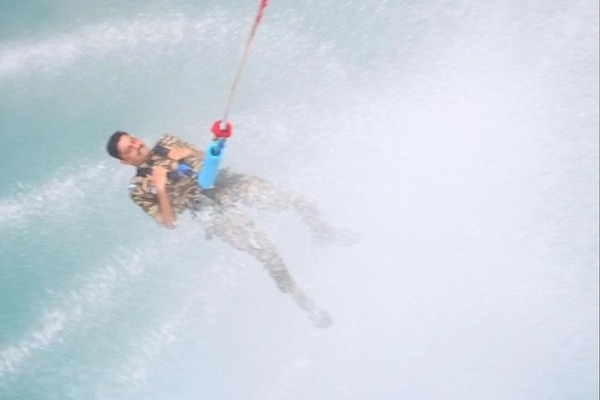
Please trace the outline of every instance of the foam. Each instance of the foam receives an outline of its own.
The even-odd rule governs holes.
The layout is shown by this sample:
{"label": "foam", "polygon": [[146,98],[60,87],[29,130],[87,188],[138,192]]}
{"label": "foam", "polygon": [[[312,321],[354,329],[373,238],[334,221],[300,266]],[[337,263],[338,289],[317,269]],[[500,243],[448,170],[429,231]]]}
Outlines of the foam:
{"label": "foam", "polygon": [[10,345],[4,348],[0,348],[0,377],[10,373],[16,373],[27,360],[34,356],[40,351],[48,348],[65,334],[67,327],[71,327],[80,320],[91,315],[103,305],[110,301],[116,288],[121,285],[130,284],[145,273],[147,264],[160,258],[161,254],[159,250],[164,244],[157,240],[152,240],[133,250],[127,250],[121,251],[116,261],[112,258],[89,274],[78,288],[63,294],[58,295],[57,306],[44,312],[40,320],[39,327],[28,334],[15,345]]}
{"label": "foam", "polygon": [[38,188],[31,188],[21,185],[21,193],[12,198],[0,199],[0,231],[24,222],[30,218],[41,217],[52,213],[70,211],[78,208],[74,207],[88,198],[94,189],[102,185],[102,179],[110,179],[108,161],[103,161],[91,167],[82,167],[79,172],[62,177],[60,172],[52,179]]}
{"label": "foam", "polygon": [[130,55],[131,50],[150,45],[154,46],[162,44],[171,46],[184,41],[208,41],[207,32],[211,35],[210,42],[217,40],[214,35],[224,38],[230,37],[230,31],[238,26],[226,14],[213,12],[206,15],[200,20],[191,19],[180,13],[173,13],[167,16],[143,16],[138,20],[118,20],[91,26],[69,35],[58,35],[40,42],[23,41],[6,44],[0,47],[0,77],[44,69],[55,69],[64,67],[84,57],[101,58],[114,52],[125,51]]}
{"label": "foam", "polygon": [[[156,321],[154,329],[148,331],[142,336],[131,338],[128,344],[129,350],[124,352],[122,357],[115,361],[114,366],[106,368],[110,373],[107,381],[100,385],[94,397],[98,399],[121,398],[143,388],[151,378],[160,360],[168,353],[168,349],[187,332],[195,332],[193,337],[198,338],[198,331],[206,331],[207,326],[215,325],[220,313],[220,308],[227,300],[235,295],[236,278],[233,277],[241,266],[219,260],[203,267],[202,271],[195,273],[183,280],[185,286],[177,289],[182,299],[177,306],[166,307],[174,310],[163,314],[169,317]],[[202,329],[193,326],[201,322],[203,325]]]}
{"label": "foam", "polygon": [[0,378],[7,373],[16,371],[21,363],[33,353],[37,350],[45,348],[54,341],[58,333],[62,331],[69,316],[62,311],[54,310],[47,313],[42,317],[41,326],[39,329],[31,333],[28,338],[22,341],[16,346],[9,346],[0,350]]}

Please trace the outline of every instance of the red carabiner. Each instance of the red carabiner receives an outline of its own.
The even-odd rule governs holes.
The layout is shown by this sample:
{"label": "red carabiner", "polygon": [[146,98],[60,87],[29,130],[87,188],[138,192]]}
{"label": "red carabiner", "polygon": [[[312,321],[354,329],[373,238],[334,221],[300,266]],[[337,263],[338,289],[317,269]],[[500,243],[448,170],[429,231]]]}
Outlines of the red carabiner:
{"label": "red carabiner", "polygon": [[222,128],[222,121],[220,120],[216,120],[211,128],[211,132],[215,135],[215,139],[225,139],[229,138],[232,134],[232,132],[233,128],[231,123],[229,122],[226,123],[225,129]]}

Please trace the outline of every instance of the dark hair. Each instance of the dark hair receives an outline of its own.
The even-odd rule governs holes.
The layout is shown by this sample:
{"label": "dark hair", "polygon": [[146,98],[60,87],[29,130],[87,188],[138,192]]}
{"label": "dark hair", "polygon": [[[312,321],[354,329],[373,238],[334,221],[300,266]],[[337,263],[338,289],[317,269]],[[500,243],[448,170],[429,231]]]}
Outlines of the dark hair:
{"label": "dark hair", "polygon": [[122,159],[121,155],[119,153],[117,146],[119,141],[122,136],[127,135],[129,134],[123,131],[115,131],[111,136],[108,141],[107,146],[107,151],[109,154],[111,156],[118,159]]}

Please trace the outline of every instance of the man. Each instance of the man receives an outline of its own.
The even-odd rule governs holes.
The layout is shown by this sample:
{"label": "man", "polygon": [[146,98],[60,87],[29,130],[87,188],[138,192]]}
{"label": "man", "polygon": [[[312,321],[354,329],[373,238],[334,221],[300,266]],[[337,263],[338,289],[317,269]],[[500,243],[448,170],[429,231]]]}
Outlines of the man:
{"label": "man", "polygon": [[214,189],[203,190],[198,186],[196,176],[203,164],[204,152],[172,135],[164,135],[151,150],[143,141],[125,132],[117,131],[110,138],[107,145],[108,153],[123,163],[137,168],[137,172],[132,180],[129,190],[132,200],[164,227],[174,228],[177,215],[188,209],[195,216],[199,216],[209,236],[218,237],[234,247],[252,255],[262,263],[281,290],[289,295],[307,314],[316,326],[324,328],[331,326],[331,319],[325,311],[318,309],[302,290],[298,288],[286,267],[275,246],[255,222],[240,209],[238,205],[245,205],[253,208],[296,211],[312,231],[319,243],[352,244],[355,240],[351,233],[336,230],[321,220],[315,206],[296,193],[282,189],[261,178],[232,172],[226,169],[221,171]]}

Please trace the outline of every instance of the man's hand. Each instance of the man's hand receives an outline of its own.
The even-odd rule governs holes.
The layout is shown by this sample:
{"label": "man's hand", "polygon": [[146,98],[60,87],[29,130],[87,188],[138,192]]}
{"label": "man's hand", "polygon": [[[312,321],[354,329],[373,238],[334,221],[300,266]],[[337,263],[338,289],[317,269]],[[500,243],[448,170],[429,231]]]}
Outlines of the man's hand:
{"label": "man's hand", "polygon": [[179,161],[188,157],[193,156],[202,157],[204,153],[203,152],[184,147],[172,148],[167,147],[168,151],[169,149],[168,157],[173,160]]}

